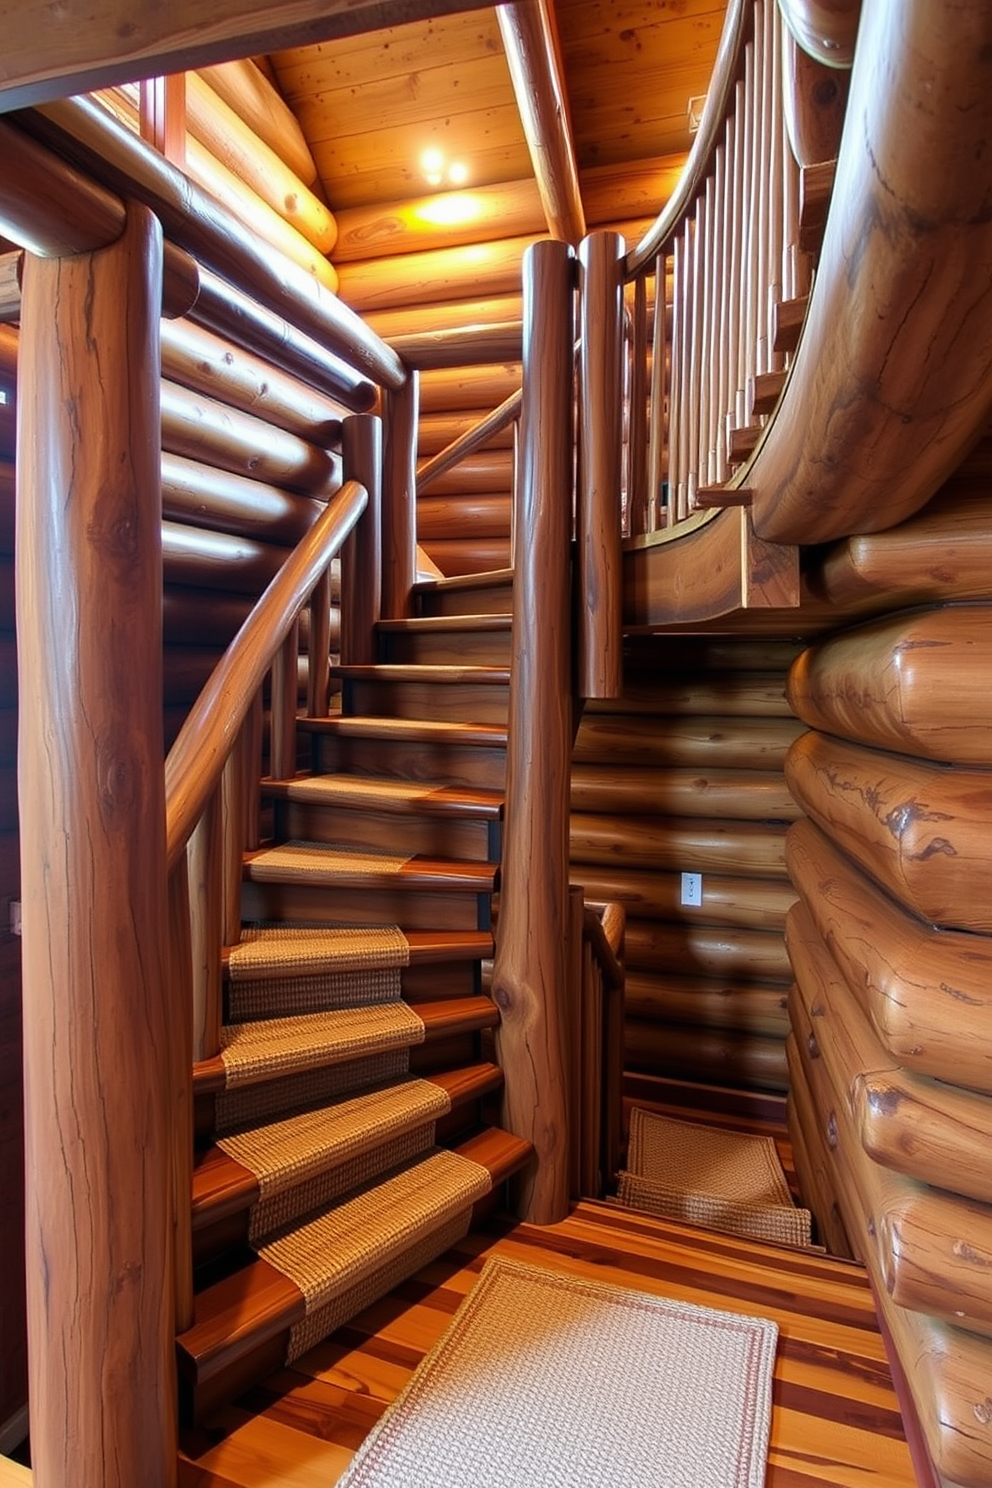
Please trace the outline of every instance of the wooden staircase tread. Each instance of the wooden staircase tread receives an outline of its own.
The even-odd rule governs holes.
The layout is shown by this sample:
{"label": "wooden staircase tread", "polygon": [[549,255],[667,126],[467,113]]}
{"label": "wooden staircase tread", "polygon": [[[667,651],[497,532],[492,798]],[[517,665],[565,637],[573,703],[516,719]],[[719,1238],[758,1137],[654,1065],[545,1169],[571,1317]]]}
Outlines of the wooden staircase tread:
{"label": "wooden staircase tread", "polygon": [[[423,1042],[457,1033],[470,1032],[496,1026],[499,1021],[498,1009],[488,996],[468,996],[418,1002],[413,1012],[423,1027],[422,1038],[410,1038],[407,1043]],[[336,1014],[304,1015],[291,1020],[298,1028],[301,1061],[300,1068],[312,1068],[338,1061],[330,1048],[325,1059],[313,1058],[314,1036],[308,1031],[325,1023],[332,1024],[336,1021],[347,1027],[348,1016],[362,1009],[345,1009]],[[195,1062],[193,1068],[193,1095],[216,1093],[225,1090],[227,1077],[223,1058],[220,1054]],[[280,1075],[293,1072],[290,1064]],[[340,1058],[357,1057],[349,1052]]]}
{"label": "wooden staircase tread", "polygon": [[[249,1207],[259,1199],[260,1189],[256,1175],[236,1158],[216,1144],[195,1154],[192,1178],[192,1224],[196,1230]],[[503,1082],[502,1069],[487,1060],[459,1069],[417,1076],[420,1082],[436,1086],[447,1095],[453,1108],[499,1090]],[[364,1092],[359,1091],[341,1099],[352,1103],[358,1100]],[[277,1121],[264,1125],[277,1126]],[[333,1113],[328,1111],[329,1123]]]}
{"label": "wooden staircase tread", "polygon": [[331,666],[331,675],[344,681],[358,680],[394,683],[425,682],[452,685],[462,684],[504,686],[510,684],[510,668],[481,665],[459,665],[447,663],[378,663],[369,665]]}
{"label": "wooden staircase tread", "polygon": [[399,814],[411,812],[429,815],[497,819],[502,815],[504,794],[498,791],[475,787],[413,782],[397,778],[326,773],[279,781],[267,779],[262,782],[263,794],[271,799],[293,800],[309,804],[327,804],[339,809],[357,809]]}
{"label": "wooden staircase tread", "polygon": [[[195,1322],[177,1339],[180,1368],[188,1380],[198,1385],[220,1374],[241,1356],[302,1320],[305,1312],[303,1296],[296,1284],[258,1256],[233,1273],[197,1294],[195,1301]],[[530,1160],[531,1144],[494,1127],[460,1143],[453,1152],[487,1169],[494,1187]],[[376,1185],[382,1192],[381,1212],[386,1225],[390,1221],[389,1182],[394,1173]]]}
{"label": "wooden staircase tread", "polygon": [[440,634],[461,632],[467,630],[482,632],[503,632],[509,630],[512,624],[512,614],[498,614],[423,616],[406,619],[380,620],[377,625],[379,634]]}
{"label": "wooden staircase tread", "polygon": [[[430,930],[407,930],[402,932],[408,943],[409,951],[408,965],[451,962],[471,961],[490,958],[494,952],[494,943],[492,933],[488,931]],[[225,947],[222,956],[222,964],[226,970],[232,947]]]}
{"label": "wooden staircase tread", "polygon": [[[276,847],[262,848],[245,855],[244,876],[252,881],[272,883],[291,882],[369,889],[383,886],[413,892],[419,890],[487,893],[493,890],[498,865],[468,860],[438,859],[415,855],[399,863],[392,857],[365,849],[342,847],[321,843],[287,842]],[[384,857],[384,865],[377,869],[374,862],[376,856]]]}
{"label": "wooden staircase tread", "polygon": [[433,578],[418,581],[413,587],[413,593],[419,597],[438,592],[450,592],[475,588],[512,587],[515,570],[511,567],[477,573]]}
{"label": "wooden staircase tread", "polygon": [[376,738],[419,743],[463,745],[506,748],[508,728],[499,725],[428,720],[408,720],[384,717],[362,716],[334,716],[299,720],[299,729],[315,734],[359,738]]}

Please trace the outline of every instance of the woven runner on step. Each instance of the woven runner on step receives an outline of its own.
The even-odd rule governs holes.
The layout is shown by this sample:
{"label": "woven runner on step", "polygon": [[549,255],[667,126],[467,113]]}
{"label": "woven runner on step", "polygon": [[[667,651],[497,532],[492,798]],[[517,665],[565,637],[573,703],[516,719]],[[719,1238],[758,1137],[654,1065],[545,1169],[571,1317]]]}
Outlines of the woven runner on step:
{"label": "woven runner on step", "polygon": [[223,1027],[221,1033],[221,1057],[225,1067],[228,1087],[271,1079],[284,1072],[362,1057],[394,1047],[406,1047],[422,1042],[426,1033],[421,1019],[403,1002],[340,1010],[303,1017],[280,1018]]}
{"label": "woven runner on step", "polygon": [[263,850],[251,859],[248,871],[252,877],[271,882],[283,881],[292,882],[310,879],[324,880],[330,876],[369,877],[400,873],[410,860],[409,856],[340,844],[288,841],[282,845]]}
{"label": "woven runner on step", "polygon": [[795,1208],[772,1137],[754,1136],[682,1121],[634,1108],[631,1113],[627,1173],[621,1175],[617,1196],[621,1203],[671,1218],[727,1229],[739,1234],[795,1245],[810,1244],[811,1217],[808,1210]]}
{"label": "woven runner on step", "polygon": [[309,975],[347,972],[366,968],[401,967],[409,964],[409,943],[397,926],[350,927],[247,926],[242,931],[241,942],[229,952],[228,972],[231,983],[297,972]]}
{"label": "woven runner on step", "polygon": [[443,1148],[437,1149],[307,1222],[276,1235],[258,1247],[258,1253],[294,1282],[304,1295],[308,1315],[319,1311],[432,1235],[490,1191],[491,1181],[488,1169]]}
{"label": "woven runner on step", "polygon": [[321,973],[311,976],[298,974],[229,983],[226,1015],[231,1023],[237,1023],[280,1016],[299,1016],[326,1011],[399,1001],[402,992],[401,971],[399,967],[363,968],[341,973]]}
{"label": "woven runner on step", "polygon": [[405,1047],[343,1063],[299,1071],[259,1084],[240,1085],[215,1097],[216,1131],[226,1133],[320,1104],[353,1092],[403,1076],[409,1068],[409,1049]]}
{"label": "woven runner on step", "polygon": [[497,1256],[488,1260],[479,1280],[442,1337],[364,1443],[339,1482],[339,1488],[460,1488],[473,1483],[495,1488],[759,1488],[765,1481],[776,1329],[771,1321],[718,1311],[545,1270]]}

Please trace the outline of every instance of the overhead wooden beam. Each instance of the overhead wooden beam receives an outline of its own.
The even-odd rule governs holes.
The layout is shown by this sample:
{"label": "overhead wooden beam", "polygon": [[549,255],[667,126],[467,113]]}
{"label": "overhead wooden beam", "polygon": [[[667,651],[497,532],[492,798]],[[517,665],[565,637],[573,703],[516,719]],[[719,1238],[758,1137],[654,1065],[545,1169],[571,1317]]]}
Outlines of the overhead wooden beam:
{"label": "overhead wooden beam", "polygon": [[563,71],[552,14],[546,0],[517,0],[513,3],[496,6],[496,12],[517,103],[551,237],[577,245],[586,233]]}
{"label": "overhead wooden beam", "polygon": [[337,38],[480,7],[480,0],[171,0],[167,6],[136,5],[129,0],[68,0],[54,11],[47,0],[24,0],[4,15],[4,42],[0,62],[0,112],[130,80],[202,67],[209,64]]}

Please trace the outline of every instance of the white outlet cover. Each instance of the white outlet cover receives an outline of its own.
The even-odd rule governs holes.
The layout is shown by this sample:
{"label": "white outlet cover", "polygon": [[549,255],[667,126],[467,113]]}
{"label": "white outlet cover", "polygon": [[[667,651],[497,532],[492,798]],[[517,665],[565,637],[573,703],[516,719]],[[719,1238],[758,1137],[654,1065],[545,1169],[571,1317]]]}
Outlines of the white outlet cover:
{"label": "white outlet cover", "polygon": [[681,896],[680,901],[682,906],[701,907],[702,903],[702,875],[697,873],[683,872],[681,876]]}

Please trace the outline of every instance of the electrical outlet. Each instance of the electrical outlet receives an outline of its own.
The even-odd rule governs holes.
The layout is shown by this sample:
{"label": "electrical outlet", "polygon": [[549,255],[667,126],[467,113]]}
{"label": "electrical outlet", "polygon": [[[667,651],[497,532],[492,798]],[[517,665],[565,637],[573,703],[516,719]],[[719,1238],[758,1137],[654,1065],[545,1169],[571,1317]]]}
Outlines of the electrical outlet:
{"label": "electrical outlet", "polygon": [[702,903],[702,875],[697,873],[683,872],[681,876],[681,893],[680,902],[682,906],[701,907]]}

